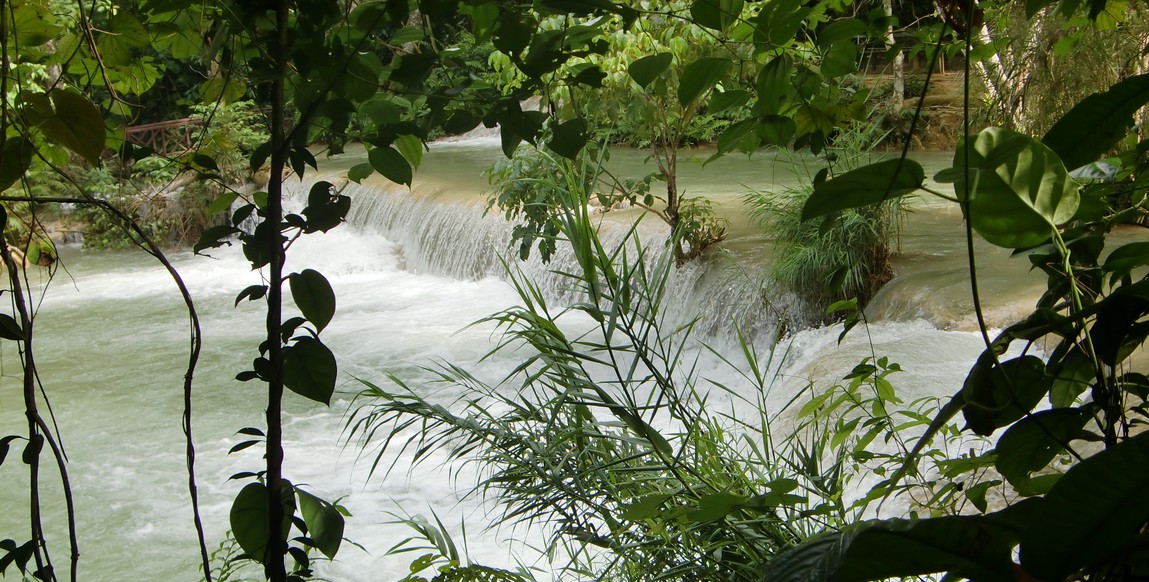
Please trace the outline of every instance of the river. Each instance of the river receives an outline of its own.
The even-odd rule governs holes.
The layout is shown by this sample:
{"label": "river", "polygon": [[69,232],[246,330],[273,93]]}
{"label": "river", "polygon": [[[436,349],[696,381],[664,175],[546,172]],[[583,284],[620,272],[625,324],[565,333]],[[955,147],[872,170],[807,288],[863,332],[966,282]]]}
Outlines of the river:
{"label": "river", "polygon": [[[456,362],[488,380],[498,380],[518,363],[511,354],[481,360],[493,344],[492,327],[466,324],[516,304],[515,293],[501,277],[497,253],[506,251],[508,226],[498,217],[482,214],[483,170],[500,155],[497,142],[482,139],[435,145],[418,172],[413,193],[378,180],[346,189],[353,199],[351,225],[301,239],[290,251],[288,269],[317,268],[329,278],[337,293],[338,313],[323,335],[340,360],[341,380],[330,409],[289,394],[285,404],[286,476],[327,499],[338,499],[352,512],[345,536],[367,550],[345,545],[336,562],[319,566],[320,575],[339,581],[400,579],[413,556],[385,556],[388,549],[412,533],[394,521],[398,515],[435,512],[462,541],[462,523],[471,556],[486,564],[513,568],[518,562],[548,568],[541,556],[526,547],[534,533],[521,530],[484,531],[486,503],[465,493],[474,468],[448,466],[434,459],[408,471],[405,457],[390,474],[369,476],[371,457],[345,441],[344,424],[361,378],[382,383],[386,372],[418,380],[421,366]],[[198,558],[186,492],[180,414],[188,329],[180,298],[166,273],[142,252],[93,252],[64,248],[62,268],[50,282],[37,272],[37,350],[42,379],[63,435],[78,508],[82,580],[198,580]],[[784,341],[787,359],[778,366],[780,400],[809,380],[832,382],[868,354],[888,355],[908,371],[896,382],[911,395],[944,395],[955,391],[982,345],[973,323],[960,212],[950,205],[922,199],[907,218],[896,277],[871,304],[869,333],[854,333],[839,346],[837,326],[790,333]],[[233,247],[213,251],[211,259],[178,252],[171,258],[191,289],[204,322],[204,355],[196,376],[195,425],[200,491],[208,537],[213,547],[225,537],[229,504],[244,481],[227,480],[235,472],[260,470],[259,448],[228,455],[240,427],[262,426],[260,385],[232,380],[254,358],[262,324],[259,303],[232,304],[239,290],[260,280]],[[720,251],[675,275],[672,308],[685,318],[703,314],[702,338],[722,351],[734,348],[731,320],[745,326],[763,350],[772,336],[770,310],[762,308],[760,293],[771,241],[747,221],[739,197],[749,189],[776,189],[795,184],[795,167],[817,168],[811,159],[764,153],[749,159],[733,155],[703,167],[708,151],[688,152],[679,182],[689,195],[710,196],[731,222],[731,235]],[[1043,286],[1042,277],[1024,274],[1029,264],[1001,249],[979,245],[979,270],[992,324],[1001,325],[1026,312]],[[26,471],[14,452],[0,469],[0,538],[26,539]],[[18,357],[13,343],[0,343],[0,434],[23,433]],[[53,558],[62,567],[67,555],[62,502],[49,470],[45,509]],[[612,161],[623,173],[646,174],[645,153],[622,151]],[[354,153],[320,165],[331,176],[359,161]],[[736,381],[736,373],[705,359],[706,377]],[[948,165],[949,155],[922,154],[928,175]],[[654,220],[645,220],[642,235],[658,242],[665,233]],[[535,264],[526,269],[545,279],[545,268]],[[632,212],[614,220],[623,225],[636,215]]]}

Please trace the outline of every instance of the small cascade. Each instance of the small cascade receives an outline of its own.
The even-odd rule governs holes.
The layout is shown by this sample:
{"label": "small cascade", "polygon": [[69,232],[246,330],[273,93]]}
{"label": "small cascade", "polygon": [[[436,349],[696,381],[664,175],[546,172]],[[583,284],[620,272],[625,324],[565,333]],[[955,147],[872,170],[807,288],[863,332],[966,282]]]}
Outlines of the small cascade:
{"label": "small cascade", "polygon": [[[513,224],[494,211],[484,212],[478,193],[461,193],[440,185],[416,185],[412,192],[403,187],[368,183],[348,185],[343,192],[354,199],[348,221],[361,228],[378,232],[401,248],[405,267],[409,272],[439,275],[464,280],[477,280],[488,277],[507,278],[507,268],[520,269],[556,304],[569,304],[582,300],[570,290],[570,280],[563,272],[573,272],[579,268],[570,248],[560,244],[549,264],[541,261],[536,250],[526,262],[517,259],[517,249],[510,246]],[[795,297],[768,284],[762,264],[745,265],[732,253],[718,250],[671,271],[662,308],[669,325],[678,326],[694,321],[696,333],[705,338],[732,337],[734,329],[772,336],[777,328],[800,328],[809,323]],[[606,214],[600,222],[600,238],[608,249],[622,244],[640,214],[632,211]],[[648,252],[662,253],[667,232],[666,226],[652,217],[640,220],[635,230]]]}

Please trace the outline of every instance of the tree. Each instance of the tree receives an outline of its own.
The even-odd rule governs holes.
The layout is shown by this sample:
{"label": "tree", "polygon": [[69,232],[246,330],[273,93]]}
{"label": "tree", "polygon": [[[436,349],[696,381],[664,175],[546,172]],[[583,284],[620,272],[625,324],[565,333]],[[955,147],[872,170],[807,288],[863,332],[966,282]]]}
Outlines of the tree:
{"label": "tree", "polygon": [[[1127,580],[1146,576],[1143,531],[1149,519],[1145,477],[1128,468],[1145,464],[1149,440],[1137,428],[1149,404],[1142,365],[1130,357],[1146,339],[1140,320],[1146,312],[1144,275],[1134,275],[1133,266],[1146,264],[1146,242],[1125,243],[1102,259],[1102,250],[1113,227],[1147,212],[1143,192],[1128,198],[1145,180],[1144,146],[1131,131],[1135,115],[1149,103],[1149,77],[1139,74],[1082,99],[1038,139],[1004,128],[992,127],[962,139],[951,167],[936,178],[954,184],[954,196],[967,220],[967,237],[976,234],[991,244],[1028,254],[1031,265],[1049,275],[1047,289],[1030,315],[991,338],[983,320],[980,324],[986,346],[961,388],[935,416],[900,470],[878,485],[890,489],[915,470],[915,458],[945,424],[961,413],[969,431],[986,436],[1001,432],[992,455],[984,455],[977,465],[991,464],[1010,487],[1003,507],[991,513],[983,495],[979,508],[982,514],[906,520],[873,520],[818,538],[772,562],[766,575],[775,580],[870,580],[938,573],[979,580]],[[906,159],[864,167],[825,183],[805,207],[808,218],[869,204],[924,188],[922,169]],[[1067,171],[1099,160],[1116,147],[1121,154],[1109,159],[1116,172],[1079,183]],[[971,280],[975,306],[980,306],[971,239]],[[1094,20],[1110,7],[1102,1],[1086,6]],[[1049,342],[1041,357],[1026,353],[1040,342]],[[988,482],[965,485],[984,494]],[[1009,350],[1015,344],[1022,344],[1021,356]],[[1072,12],[1076,4],[1059,7]]]}

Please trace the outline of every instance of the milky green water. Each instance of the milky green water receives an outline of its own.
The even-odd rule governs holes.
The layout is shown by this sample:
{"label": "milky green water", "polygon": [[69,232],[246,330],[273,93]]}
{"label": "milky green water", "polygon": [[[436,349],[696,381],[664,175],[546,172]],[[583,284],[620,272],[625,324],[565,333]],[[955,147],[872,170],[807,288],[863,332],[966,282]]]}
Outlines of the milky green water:
{"label": "milky green water", "polygon": [[[343,427],[359,377],[379,381],[387,371],[419,377],[418,367],[441,360],[471,366],[480,377],[497,380],[519,363],[514,355],[500,355],[475,364],[491,348],[492,329],[465,325],[515,303],[513,292],[497,275],[495,253],[505,247],[506,225],[481,213],[482,171],[499,155],[497,144],[479,141],[436,147],[424,160],[414,193],[382,183],[352,190],[358,212],[352,225],[300,241],[289,255],[290,270],[313,267],[325,272],[335,288],[340,309],[324,336],[341,361],[340,393],[330,408],[316,407],[295,396],[286,399],[286,476],[326,498],[342,498],[354,514],[346,534],[368,552],[346,545],[337,562],[319,570],[333,580],[389,580],[403,577],[410,557],[385,557],[386,550],[409,534],[403,527],[387,524],[397,514],[435,511],[458,532],[465,520],[471,554],[489,564],[514,566],[508,547],[529,564],[543,562],[522,544],[538,537],[530,530],[483,532],[485,503],[460,491],[473,477],[473,468],[449,468],[441,457],[408,471],[409,459],[399,457],[395,473],[368,478],[370,457],[343,442]],[[199,575],[186,489],[180,416],[189,331],[179,296],[163,270],[141,252],[97,253],[68,249],[55,279],[37,283],[36,348],[43,382],[62,433],[77,498],[82,580],[196,580]],[[791,336],[776,399],[810,379],[826,382],[841,376],[874,348],[908,369],[903,382],[914,394],[952,394],[982,345],[973,329],[960,216],[955,208],[926,201],[908,217],[895,279],[874,301],[870,336],[854,335],[839,347],[836,327],[808,330]],[[213,548],[225,535],[229,503],[243,483],[227,480],[234,472],[259,470],[259,448],[228,456],[240,427],[260,425],[264,403],[257,386],[232,380],[254,356],[262,322],[256,305],[232,306],[236,292],[260,280],[231,247],[206,258],[177,253],[173,259],[193,291],[206,331],[203,358],[197,373],[194,421],[204,519]],[[715,309],[742,292],[730,265],[763,274],[770,259],[770,239],[750,224],[739,198],[747,189],[781,189],[795,184],[795,161],[816,170],[811,160],[763,154],[749,160],[732,156],[703,167],[706,151],[685,155],[680,183],[688,194],[712,197],[733,228],[724,246],[732,258],[713,257],[680,278],[676,310]],[[1022,276],[1029,265],[1001,250],[979,245],[981,280],[993,321],[1005,323],[1031,305],[1043,281]],[[0,538],[27,539],[26,469],[12,453],[0,469]],[[11,341],[0,345],[0,434],[23,433],[18,358]],[[67,568],[62,507],[50,469],[44,479],[50,549],[59,569]],[[737,385],[739,376],[699,350],[703,375]],[[646,173],[643,152],[620,152],[611,161],[620,172]],[[721,349],[731,342],[725,322],[715,322],[708,338]],[[948,164],[948,155],[924,155],[929,174]],[[354,154],[323,165],[328,172],[357,163]],[[644,221],[644,237],[666,236],[655,221]]]}

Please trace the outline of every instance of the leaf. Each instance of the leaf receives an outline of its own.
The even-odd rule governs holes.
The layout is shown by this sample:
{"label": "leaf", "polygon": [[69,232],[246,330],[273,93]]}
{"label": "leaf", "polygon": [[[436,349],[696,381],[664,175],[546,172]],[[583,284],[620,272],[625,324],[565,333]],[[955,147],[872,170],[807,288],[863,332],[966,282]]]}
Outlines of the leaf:
{"label": "leaf", "polygon": [[237,228],[226,225],[219,225],[210,228],[203,232],[199,240],[193,247],[193,253],[199,254],[204,250],[211,248],[215,248],[231,244],[228,239],[233,235],[242,232]]}
{"label": "leaf", "polygon": [[27,442],[21,456],[22,462],[27,465],[31,465],[38,460],[41,451],[42,451],[45,439],[42,434],[34,434]]}
{"label": "leaf", "polygon": [[741,107],[747,103],[751,97],[750,92],[745,90],[730,90],[732,91],[715,92],[711,97],[708,104],[708,114],[717,114],[732,109]]}
{"label": "leaf", "polygon": [[195,153],[192,158],[192,163],[205,169],[217,172],[219,171],[219,167],[215,159],[208,155],[201,153]]}
{"label": "leaf", "polygon": [[654,517],[660,513],[662,505],[666,502],[671,499],[671,496],[663,494],[651,494],[643,497],[633,502],[622,505],[621,509],[623,510],[619,517],[621,520],[635,521],[639,521]]}
{"label": "leaf", "polygon": [[249,161],[249,167],[252,173],[256,173],[263,167],[271,153],[272,147],[269,141],[256,146],[251,155]]}
{"label": "leaf", "polygon": [[793,139],[797,130],[797,126],[794,120],[788,117],[773,115],[769,115],[763,117],[755,127],[755,132],[763,143],[774,145],[781,147],[788,147]]}
{"label": "leaf", "polygon": [[963,383],[962,395],[965,405],[962,412],[971,430],[980,435],[987,436],[999,428],[1013,423],[1032,410],[1048,392],[1051,383],[1045,372],[1045,364],[1040,358],[1033,356],[1024,356],[997,363],[990,352],[984,352]]}
{"label": "leaf", "polygon": [[1133,269],[1149,265],[1149,242],[1134,242],[1123,245],[1114,250],[1105,260],[1102,268],[1103,272],[1110,273],[1109,280],[1110,285],[1130,274]]}
{"label": "leaf", "polygon": [[234,191],[227,191],[215,198],[208,206],[206,210],[207,214],[212,215],[220,213],[228,210],[238,197],[238,193]]}
{"label": "leaf", "polygon": [[841,210],[860,207],[893,199],[915,191],[923,185],[925,178],[924,168],[916,161],[905,159],[891,159],[860,167],[816,186],[804,205],[801,220],[808,220]]}
{"label": "leaf", "polygon": [[16,341],[24,341],[24,333],[19,324],[13,317],[7,314],[0,313],[0,338]]}
{"label": "leaf", "polygon": [[18,181],[30,167],[34,148],[33,143],[22,137],[11,137],[6,140],[0,153],[0,191],[6,190]]}
{"label": "leaf", "polygon": [[218,76],[209,79],[200,85],[199,90],[202,103],[207,104],[219,103],[225,105],[239,101],[247,92],[246,86],[242,83],[233,79],[226,79]]}
{"label": "leaf", "polygon": [[1143,469],[1149,466],[1149,432],[1142,432],[1080,462],[1062,476],[1045,497],[1042,511],[1036,514],[1020,541],[1020,563],[1026,572],[1038,580],[1063,580],[1083,567],[1104,565],[1135,546],[1142,528],[1149,519],[1149,472]]}
{"label": "leaf", "polygon": [[793,40],[807,15],[810,13],[811,9],[803,6],[803,0],[773,0],[764,4],[755,22],[754,38],[756,43],[763,45],[768,49],[789,45]]}
{"label": "leaf", "polygon": [[995,127],[980,131],[971,147],[967,148],[960,141],[956,151],[953,168],[965,168],[965,150],[970,149],[970,175],[956,175],[955,191],[960,199],[965,199],[969,188],[976,187],[969,202],[969,219],[973,228],[990,243],[1007,248],[1027,248],[1040,244],[1049,238],[1053,229],[1072,218],[1080,204],[1080,197],[1076,187],[1057,155],[1041,142],[1016,132]]}
{"label": "leaf", "polygon": [[16,435],[7,435],[0,438],[0,465],[2,465],[9,451],[11,441],[12,441],[18,438],[23,438]]}
{"label": "leaf", "polygon": [[762,115],[776,115],[783,111],[785,107],[793,98],[795,91],[791,83],[792,65],[790,56],[784,54],[776,57],[764,66],[759,73],[755,84],[758,94],[757,108]]}
{"label": "leaf", "polygon": [[268,285],[250,285],[238,294],[235,300],[235,306],[245,299],[253,301],[258,300],[265,296],[268,290]]}
{"label": "leaf", "polygon": [[410,164],[412,168],[417,170],[421,162],[424,151],[424,144],[420,139],[412,135],[400,135],[395,141],[393,145],[399,152]]}
{"label": "leaf", "polygon": [[[243,487],[233,502],[230,512],[229,521],[233,536],[240,547],[250,558],[261,563],[266,562],[266,548],[270,534],[268,522],[268,490],[263,483],[255,482]],[[294,498],[292,494],[293,486],[286,480],[281,480],[283,498],[284,517],[281,531],[285,542],[291,527],[291,518],[295,512]]]}
{"label": "leaf", "polygon": [[834,79],[857,71],[858,48],[850,41],[841,41],[832,45],[824,52],[820,68],[821,73],[828,79]]}
{"label": "leaf", "polygon": [[349,180],[359,184],[374,172],[374,167],[369,163],[362,163],[351,167],[348,171],[347,176]]}
{"label": "leaf", "polygon": [[368,158],[372,167],[387,179],[397,184],[411,186],[413,175],[411,166],[405,158],[396,150],[390,147],[377,147],[370,150]]}
{"label": "leaf", "polygon": [[298,340],[293,344],[284,348],[283,381],[285,386],[298,394],[314,401],[329,405],[334,389],[337,377],[337,366],[335,357],[327,347],[317,339],[306,337]]}
{"label": "leaf", "polygon": [[232,454],[246,449],[250,447],[260,443],[262,441],[256,440],[249,440],[238,443],[229,449],[228,454]]}
{"label": "leaf", "polygon": [[334,559],[342,542],[344,527],[344,517],[333,505],[300,489],[296,489],[300,512],[307,527],[308,537],[313,541],[315,546],[329,559]]}
{"label": "leaf", "polygon": [[681,106],[686,107],[712,88],[724,77],[732,65],[730,59],[718,57],[703,57],[686,66],[681,77],[677,95]]}
{"label": "leaf", "polygon": [[320,332],[326,327],[333,317],[336,310],[336,297],[331,285],[323,275],[317,271],[310,269],[306,269],[298,273],[294,273],[288,276],[290,289],[293,299],[305,318],[316,326],[316,331]]}
{"label": "leaf", "polygon": [[696,24],[719,31],[725,30],[737,21],[744,7],[744,0],[694,0],[690,8],[691,17]]}
{"label": "leaf", "polygon": [[1030,484],[1030,474],[1043,469],[1059,454],[1064,450],[1064,446],[1079,435],[1090,415],[1082,409],[1059,408],[1039,412],[1018,421],[1002,434],[995,448],[995,466],[1004,478],[1023,495],[1028,495],[1044,493],[1033,489]]}
{"label": "leaf", "polygon": [[351,201],[349,197],[335,192],[333,185],[329,182],[319,181],[313,184],[309,192],[307,206],[302,210],[302,214],[307,218],[304,232],[310,233],[319,231],[326,232],[342,223],[350,209]]}
{"label": "leaf", "polygon": [[717,144],[717,151],[710,159],[714,159],[736,148],[749,136],[754,134],[756,122],[752,119],[745,119],[728,127],[719,137]]}
{"label": "leaf", "polygon": [[47,99],[39,95],[28,102],[32,105],[28,111],[29,118],[45,136],[77,154],[94,166],[98,164],[99,158],[104,151],[106,140],[106,132],[103,117],[99,110],[89,99],[72,88],[62,89],[57,88],[47,92]]}
{"label": "leaf", "polygon": [[863,523],[849,530],[821,536],[777,556],[767,564],[765,579],[775,582],[810,582],[828,580],[847,582],[899,578],[945,572],[983,582],[1012,582],[1012,548],[1034,508],[1033,504],[1024,502],[1000,512],[979,516],[955,516],[918,520],[895,519]]}
{"label": "leaf", "polygon": [[661,75],[669,66],[674,58],[670,53],[662,52],[640,58],[632,62],[628,67],[628,72],[632,79],[640,86],[644,88],[649,85]]}
{"label": "leaf", "polygon": [[556,153],[566,158],[575,160],[588,140],[588,126],[585,118],[579,117],[559,124],[553,128],[553,134],[551,140],[547,142],[547,146]]}
{"label": "leaf", "polygon": [[1144,323],[1139,323],[1140,319],[1149,312],[1149,294],[1143,291],[1144,287],[1137,284],[1123,286],[1100,303],[1098,314],[1090,331],[1097,356],[1102,362],[1110,366],[1116,366],[1132,353],[1145,339]]}
{"label": "leaf", "polygon": [[697,523],[704,523],[722,520],[730,513],[747,505],[748,499],[744,496],[727,493],[717,493],[702,496],[699,500],[697,508],[687,513],[687,518]]}
{"label": "leaf", "polygon": [[1095,161],[1115,146],[1128,132],[1134,122],[1133,115],[1149,101],[1149,73],[1128,78],[1117,83],[1104,92],[1095,93],[1083,99],[1057,121],[1040,140],[1064,162],[1066,168],[1075,169]]}
{"label": "leaf", "polygon": [[842,41],[852,42],[857,37],[865,36],[868,30],[867,24],[859,19],[851,17],[847,17],[832,21],[820,30],[817,35],[817,41],[818,45],[824,48],[838,43]]}

